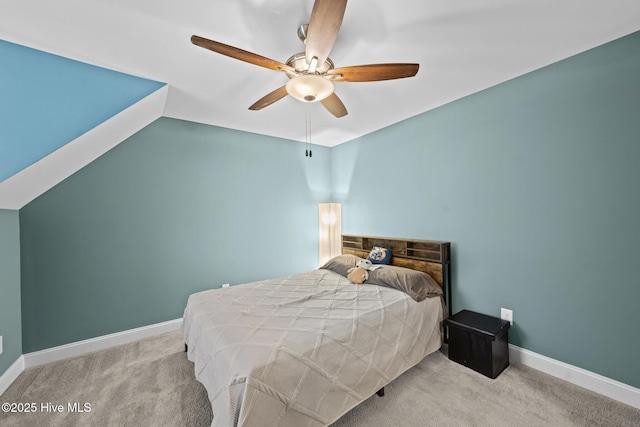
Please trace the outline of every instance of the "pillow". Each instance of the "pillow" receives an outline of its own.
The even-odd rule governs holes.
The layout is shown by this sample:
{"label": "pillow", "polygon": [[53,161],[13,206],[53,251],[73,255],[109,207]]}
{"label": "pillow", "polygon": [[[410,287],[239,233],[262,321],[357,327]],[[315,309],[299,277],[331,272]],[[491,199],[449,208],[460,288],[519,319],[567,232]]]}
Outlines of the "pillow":
{"label": "pillow", "polygon": [[376,246],[373,247],[369,254],[367,258],[369,260],[374,264],[389,264],[391,260],[392,256],[391,250]]}
{"label": "pillow", "polygon": [[340,255],[333,258],[319,268],[333,271],[345,277],[347,277],[349,273],[348,270],[356,266],[363,259],[354,255],[347,254],[349,255]]}
{"label": "pillow", "polygon": [[404,292],[417,302],[421,301],[428,297],[439,296],[443,294],[442,290],[432,277],[426,273],[402,267],[386,265],[369,272],[368,284],[372,284],[390,287]]}

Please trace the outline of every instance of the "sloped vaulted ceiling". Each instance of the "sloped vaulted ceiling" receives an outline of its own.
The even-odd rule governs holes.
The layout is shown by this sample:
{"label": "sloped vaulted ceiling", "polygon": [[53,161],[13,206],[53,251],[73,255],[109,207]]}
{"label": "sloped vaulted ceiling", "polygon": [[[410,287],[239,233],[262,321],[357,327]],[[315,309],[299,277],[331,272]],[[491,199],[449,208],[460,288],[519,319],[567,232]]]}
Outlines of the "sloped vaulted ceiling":
{"label": "sloped vaulted ceiling", "polygon": [[108,150],[162,114],[164,97],[149,112],[149,95],[159,90],[164,84],[76,61],[0,40],[0,57],[4,61],[0,71],[0,187],[0,208],[18,209]]}
{"label": "sloped vaulted ceiling", "polygon": [[0,92],[6,101],[0,103],[0,119],[2,123],[2,143],[0,147],[0,182],[6,179],[85,133],[160,88],[163,84],[75,61],[0,40],[0,56],[4,63],[0,70]]}

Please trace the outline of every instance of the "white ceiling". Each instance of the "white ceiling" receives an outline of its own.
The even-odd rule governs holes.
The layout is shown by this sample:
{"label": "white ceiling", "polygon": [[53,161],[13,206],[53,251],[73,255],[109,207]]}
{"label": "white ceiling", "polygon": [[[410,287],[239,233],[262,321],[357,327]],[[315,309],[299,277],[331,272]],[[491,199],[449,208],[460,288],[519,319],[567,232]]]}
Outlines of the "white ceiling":
{"label": "white ceiling", "polygon": [[0,1],[0,38],[16,43],[92,64],[170,84],[164,116],[301,141],[305,140],[305,111],[311,109],[311,143],[333,146],[450,102],[618,38],[640,30],[640,0],[349,0],[337,41],[330,55],[336,67],[387,62],[415,62],[421,65],[415,78],[371,83],[336,83],[336,90],[350,114],[337,120],[318,104],[307,105],[288,97],[260,111],[249,111],[248,106],[287,81],[286,75],[220,55],[190,44],[190,37],[194,34],[231,45],[283,62],[293,54],[305,50],[295,33],[299,25],[307,22],[314,0],[65,0],[55,1],[29,0]]}

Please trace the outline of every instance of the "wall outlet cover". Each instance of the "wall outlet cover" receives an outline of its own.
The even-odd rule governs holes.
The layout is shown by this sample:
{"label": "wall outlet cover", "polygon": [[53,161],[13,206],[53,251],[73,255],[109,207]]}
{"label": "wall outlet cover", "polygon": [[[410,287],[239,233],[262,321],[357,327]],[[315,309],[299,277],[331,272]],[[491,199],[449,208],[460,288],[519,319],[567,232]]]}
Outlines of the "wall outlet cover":
{"label": "wall outlet cover", "polygon": [[513,311],[509,309],[501,308],[501,319],[504,320],[509,321],[512,326],[513,324]]}

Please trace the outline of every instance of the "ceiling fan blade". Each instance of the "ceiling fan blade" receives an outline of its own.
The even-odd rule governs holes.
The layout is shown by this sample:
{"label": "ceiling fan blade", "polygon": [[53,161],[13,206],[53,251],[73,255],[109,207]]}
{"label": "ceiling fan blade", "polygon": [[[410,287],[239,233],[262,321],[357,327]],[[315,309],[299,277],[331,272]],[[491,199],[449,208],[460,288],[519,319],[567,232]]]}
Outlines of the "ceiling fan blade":
{"label": "ceiling fan blade", "polygon": [[256,111],[266,107],[283,98],[288,95],[286,90],[286,86],[282,86],[268,94],[259,100],[249,107],[249,110],[253,110]]}
{"label": "ceiling fan blade", "polygon": [[326,74],[331,77],[330,80],[336,82],[367,82],[398,79],[416,76],[419,68],[419,64],[398,63],[389,63],[387,64],[373,64],[345,67],[328,70]]}
{"label": "ceiling fan blade", "polygon": [[195,35],[191,36],[191,42],[196,45],[223,55],[249,63],[277,71],[290,72],[296,72],[293,68],[285,64],[235,47],[211,40]]}
{"label": "ceiling fan blade", "polygon": [[348,113],[344,105],[338,96],[334,92],[328,97],[320,101],[325,108],[333,115],[338,118],[342,117],[348,114]]}
{"label": "ceiling fan blade", "polygon": [[305,54],[307,63],[311,63],[312,58],[316,56],[318,65],[323,65],[328,56],[336,40],[342,21],[345,12],[347,0],[315,0],[311,15],[307,33]]}

